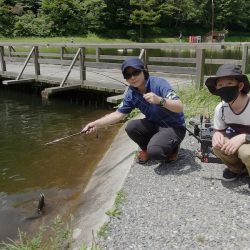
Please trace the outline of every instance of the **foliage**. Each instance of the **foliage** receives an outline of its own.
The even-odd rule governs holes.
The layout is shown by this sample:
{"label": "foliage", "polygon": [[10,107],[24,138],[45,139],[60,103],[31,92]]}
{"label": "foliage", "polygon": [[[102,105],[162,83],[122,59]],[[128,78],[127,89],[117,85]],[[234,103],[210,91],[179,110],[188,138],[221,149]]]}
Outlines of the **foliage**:
{"label": "foliage", "polygon": [[214,112],[214,110],[216,106],[219,102],[220,101],[219,97],[211,94],[206,87],[199,89],[198,89],[193,86],[190,87],[185,88],[178,90],[178,94],[184,105],[184,113],[186,118],[190,118],[195,116],[201,114],[209,116],[209,115],[212,116]]}
{"label": "foliage", "polygon": [[12,32],[15,22],[15,17],[12,13],[11,11],[5,3],[5,1],[4,0],[0,0],[0,35],[7,36],[12,36]]}
{"label": "foliage", "polygon": [[78,0],[43,0],[41,6],[41,10],[40,10],[43,15],[46,15],[51,22],[53,22],[52,27],[52,34],[61,36],[76,34],[87,34],[86,24],[83,13],[84,11],[83,4]]}
{"label": "foliage", "polygon": [[[194,1],[196,0],[142,0],[138,1],[134,0],[46,0],[0,0],[0,35],[5,36],[39,36],[69,36],[78,35],[82,36],[92,32],[94,32],[105,37],[118,37],[129,38],[135,40],[141,40],[145,37],[168,36],[178,36],[181,30],[184,37],[185,36],[197,34],[201,35],[206,33],[211,30],[212,24],[212,19],[214,16],[214,30],[227,29],[229,33],[242,31],[250,33],[250,17],[248,14],[250,10],[250,0],[216,0],[212,6],[212,1],[204,0]],[[44,24],[48,24],[47,29]]]}
{"label": "foliage", "polygon": [[32,36],[47,37],[51,35],[51,32],[53,23],[50,21],[48,19],[45,15],[40,15],[37,17],[30,11],[29,10],[26,14],[19,17],[17,17],[17,20],[15,24],[13,35],[16,37],[28,36]]}
{"label": "foliage", "polygon": [[[126,197],[126,196],[123,190],[121,190],[117,192],[114,204],[112,209],[106,212],[106,214],[110,217],[116,217],[120,215],[122,211],[121,210],[121,206],[124,201]],[[98,230],[97,235],[99,237],[104,237],[104,239],[107,235],[109,230],[109,223],[104,223],[104,225]]]}
{"label": "foliage", "polygon": [[125,195],[123,191],[121,190],[118,192],[117,192],[115,201],[114,206],[111,210],[107,211],[106,214],[110,217],[116,217],[120,215],[121,213],[121,206],[123,202],[125,199]]}
{"label": "foliage", "polygon": [[103,237],[104,239],[107,235],[109,230],[109,224],[108,223],[104,223],[100,228],[97,233],[98,238],[99,237]]}
{"label": "foliage", "polygon": [[[249,5],[248,7],[248,11],[246,10],[247,6],[246,2],[245,1],[237,0],[220,0],[215,2],[215,8],[216,26],[222,29],[226,27],[234,27],[238,26],[239,27],[246,28],[248,24],[244,23],[245,15],[246,12],[249,13]],[[241,15],[237,14],[241,12]]]}
{"label": "foliage", "polygon": [[143,35],[143,25],[151,25],[156,24],[159,19],[160,19],[160,15],[158,12],[157,1],[155,0],[139,0],[141,1],[134,0],[130,0],[130,4],[133,9],[130,15],[130,22],[133,24],[139,25],[140,27],[140,41],[142,41]]}
{"label": "foliage", "polygon": [[104,1],[102,0],[85,0],[83,3],[84,14],[85,18],[86,28],[89,32],[97,32],[101,30],[101,29],[104,25],[103,21],[105,18],[105,11],[106,5]]}
{"label": "foliage", "polygon": [[128,114],[127,118],[126,116],[126,120],[128,120],[132,119],[138,115],[139,113],[140,115],[140,110],[136,108],[134,109],[129,113],[131,114]]}
{"label": "foliage", "polygon": [[[35,235],[31,238],[28,237],[27,234],[19,231],[19,240],[17,241],[12,241],[12,239],[10,243],[1,243],[0,246],[0,250],[38,250],[36,249],[50,250],[65,249],[66,246],[70,246],[72,242],[72,231],[67,225],[66,227],[64,223],[59,216],[54,219],[52,226],[42,226],[36,235]],[[49,232],[50,237],[49,239],[47,238],[48,234]]]}

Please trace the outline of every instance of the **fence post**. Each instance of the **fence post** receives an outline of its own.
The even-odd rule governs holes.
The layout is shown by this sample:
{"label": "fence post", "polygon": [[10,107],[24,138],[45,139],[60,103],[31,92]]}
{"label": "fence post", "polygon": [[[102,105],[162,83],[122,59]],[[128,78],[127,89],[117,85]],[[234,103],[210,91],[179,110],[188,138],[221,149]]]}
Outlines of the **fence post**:
{"label": "fence post", "polygon": [[203,85],[204,81],[204,77],[205,61],[205,49],[196,48],[196,80],[195,87],[200,89]]}
{"label": "fence post", "polygon": [[60,54],[61,66],[62,68],[63,64],[64,56],[65,48],[63,45],[61,48],[60,46]]}
{"label": "fence post", "polygon": [[79,48],[81,49],[80,52],[79,60],[80,64],[80,77],[81,83],[85,82],[83,81],[86,80],[86,74],[85,59],[85,48]]}
{"label": "fence post", "polygon": [[35,72],[36,78],[39,74],[40,76],[40,68],[39,59],[38,61],[39,57],[39,53],[38,46],[34,46],[34,60]]}
{"label": "fence post", "polygon": [[144,54],[144,64],[147,69],[148,61],[148,49],[145,49]]}
{"label": "fence post", "polygon": [[127,48],[124,48],[123,51],[123,56],[127,56],[128,55]]}
{"label": "fence post", "polygon": [[242,48],[242,66],[241,70],[242,68],[242,73],[245,74],[247,70],[248,60],[248,45],[247,45],[243,43]]}
{"label": "fence post", "polygon": [[11,53],[12,47],[12,46],[8,46],[9,57],[13,56],[12,55]]}
{"label": "fence post", "polygon": [[6,64],[4,58],[4,46],[0,46],[0,57],[1,67],[2,71],[6,71]]}
{"label": "fence post", "polygon": [[96,62],[100,62],[100,51],[101,53],[100,48],[97,47],[96,50]]}

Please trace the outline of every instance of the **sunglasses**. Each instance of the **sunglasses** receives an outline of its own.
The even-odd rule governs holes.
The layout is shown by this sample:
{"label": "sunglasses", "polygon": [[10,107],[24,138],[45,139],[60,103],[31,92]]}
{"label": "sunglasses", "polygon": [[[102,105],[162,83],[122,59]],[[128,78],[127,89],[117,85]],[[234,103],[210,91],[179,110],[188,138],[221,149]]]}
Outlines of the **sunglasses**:
{"label": "sunglasses", "polygon": [[129,79],[133,76],[135,77],[139,75],[142,71],[138,69],[135,70],[131,72],[125,72],[123,73],[124,79],[128,80]]}

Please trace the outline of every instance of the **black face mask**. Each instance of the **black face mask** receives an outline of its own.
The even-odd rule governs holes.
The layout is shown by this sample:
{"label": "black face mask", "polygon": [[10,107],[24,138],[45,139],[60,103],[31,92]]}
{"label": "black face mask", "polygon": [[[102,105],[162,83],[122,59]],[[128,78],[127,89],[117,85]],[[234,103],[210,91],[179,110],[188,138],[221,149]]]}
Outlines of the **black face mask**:
{"label": "black face mask", "polygon": [[227,103],[229,103],[236,100],[239,94],[239,88],[237,84],[236,86],[224,87],[221,88],[215,91],[215,94],[221,97],[221,99],[225,101]]}

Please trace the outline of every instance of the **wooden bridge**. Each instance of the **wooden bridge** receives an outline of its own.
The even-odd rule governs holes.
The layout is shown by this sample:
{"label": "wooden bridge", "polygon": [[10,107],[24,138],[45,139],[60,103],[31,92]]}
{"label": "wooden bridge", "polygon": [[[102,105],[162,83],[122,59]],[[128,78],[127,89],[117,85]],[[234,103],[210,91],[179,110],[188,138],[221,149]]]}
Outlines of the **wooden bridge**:
{"label": "wooden bridge", "polygon": [[[86,89],[109,92],[113,94],[123,94],[126,87],[125,82],[120,71],[121,62],[131,56],[136,56],[142,59],[147,66],[152,75],[158,75],[167,79],[174,86],[182,84],[194,83],[199,88],[204,82],[204,72],[206,65],[230,63],[241,65],[243,73],[247,71],[248,61],[248,51],[250,43],[198,43],[194,44],[182,43],[154,43],[108,44],[45,43],[0,43],[0,75],[5,85],[39,82],[48,86],[42,92],[42,96],[46,98],[56,92],[65,91],[75,89],[83,90]],[[238,59],[213,58],[207,54],[208,50],[211,56],[213,51],[238,51],[239,56]],[[114,102],[117,98],[110,98],[109,101]],[[186,52],[189,56],[183,56]],[[156,54],[160,56],[152,56]]]}

